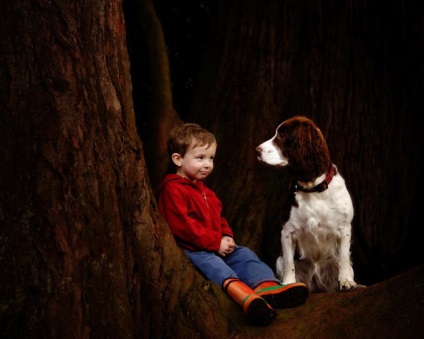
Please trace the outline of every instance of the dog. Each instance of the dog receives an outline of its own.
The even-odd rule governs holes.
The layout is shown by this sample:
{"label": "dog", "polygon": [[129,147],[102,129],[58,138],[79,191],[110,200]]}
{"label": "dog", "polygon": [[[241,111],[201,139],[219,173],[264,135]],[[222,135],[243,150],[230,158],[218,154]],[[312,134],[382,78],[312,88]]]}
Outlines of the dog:
{"label": "dog", "polygon": [[303,282],[307,285],[310,292],[350,291],[359,286],[354,280],[354,273],[350,256],[351,238],[351,223],[354,215],[354,211],[351,197],[344,180],[336,166],[331,160],[326,140],[314,121],[304,116],[294,116],[281,123],[277,128],[274,136],[255,148],[257,159],[263,164],[277,168],[286,167],[293,178],[293,187],[291,191],[294,195],[294,199],[291,205],[289,220],[282,226],[281,237],[282,252],[276,262],[276,276],[285,284],[297,282]]}

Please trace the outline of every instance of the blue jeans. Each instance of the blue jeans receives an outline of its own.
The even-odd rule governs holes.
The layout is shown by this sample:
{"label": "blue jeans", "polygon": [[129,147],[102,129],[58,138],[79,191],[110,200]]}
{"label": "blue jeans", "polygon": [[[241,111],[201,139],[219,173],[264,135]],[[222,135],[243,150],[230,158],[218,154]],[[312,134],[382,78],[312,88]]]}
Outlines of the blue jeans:
{"label": "blue jeans", "polygon": [[203,251],[191,251],[184,249],[191,262],[201,271],[206,278],[222,287],[223,282],[229,278],[238,278],[248,286],[253,289],[266,281],[273,281],[280,283],[278,279],[276,278],[272,269],[259,259],[257,255],[253,251],[246,247],[242,246],[236,246],[234,252],[224,257],[222,257],[213,252]]}

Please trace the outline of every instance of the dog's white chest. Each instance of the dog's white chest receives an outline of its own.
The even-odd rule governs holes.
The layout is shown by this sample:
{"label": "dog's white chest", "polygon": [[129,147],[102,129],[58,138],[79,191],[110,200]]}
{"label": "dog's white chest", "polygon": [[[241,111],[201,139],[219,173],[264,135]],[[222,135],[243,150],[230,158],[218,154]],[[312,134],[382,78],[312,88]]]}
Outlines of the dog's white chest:
{"label": "dog's white chest", "polygon": [[292,235],[297,243],[302,256],[307,254],[304,251],[310,252],[306,255],[320,261],[319,257],[324,258],[333,254],[334,249],[338,247],[339,240],[343,237],[343,232],[350,232],[351,223],[353,215],[352,203],[349,194],[345,191],[330,190],[329,187],[328,191],[319,193],[307,193],[301,192],[296,194],[296,199],[299,207],[292,207],[290,218],[285,226]]}
{"label": "dog's white chest", "polygon": [[290,219],[295,229],[306,231],[311,231],[326,234],[330,232],[336,232],[345,225],[349,227],[353,218],[353,208],[351,198],[344,184],[344,180],[339,176],[336,176],[327,191],[321,192],[308,193],[302,192],[296,193],[296,199],[298,207],[292,207]]}

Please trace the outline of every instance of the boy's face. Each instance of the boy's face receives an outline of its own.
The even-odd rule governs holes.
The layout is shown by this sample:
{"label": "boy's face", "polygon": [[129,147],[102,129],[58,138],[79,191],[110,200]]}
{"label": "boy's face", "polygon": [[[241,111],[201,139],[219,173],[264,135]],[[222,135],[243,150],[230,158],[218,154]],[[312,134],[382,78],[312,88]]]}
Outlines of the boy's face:
{"label": "boy's face", "polygon": [[177,174],[183,177],[185,177],[195,182],[198,180],[203,180],[212,172],[214,163],[213,162],[215,157],[216,149],[217,145],[215,143],[211,145],[206,145],[194,147],[195,148],[189,147],[183,158],[179,153],[173,153],[172,158],[173,162],[177,165]]}

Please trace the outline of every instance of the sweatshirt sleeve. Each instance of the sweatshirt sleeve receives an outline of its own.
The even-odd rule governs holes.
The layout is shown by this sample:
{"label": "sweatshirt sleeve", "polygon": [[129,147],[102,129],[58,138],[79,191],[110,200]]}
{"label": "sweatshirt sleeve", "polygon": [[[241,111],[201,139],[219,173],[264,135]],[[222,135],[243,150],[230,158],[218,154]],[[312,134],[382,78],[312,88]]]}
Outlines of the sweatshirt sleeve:
{"label": "sweatshirt sleeve", "polygon": [[232,236],[232,232],[226,221],[219,223],[219,227],[214,226],[210,219],[202,218],[203,212],[200,208],[204,205],[204,201],[198,201],[194,208],[193,203],[195,199],[184,191],[186,188],[182,185],[176,185],[168,184],[163,187],[158,199],[158,205],[160,212],[170,227],[173,234],[176,239],[178,244],[183,247],[192,250],[204,250],[218,252],[220,247],[222,236],[227,234]]}
{"label": "sweatshirt sleeve", "polygon": [[229,237],[234,238],[234,235],[232,230],[228,224],[227,220],[225,218],[221,217],[222,233],[224,235],[231,236]]}

